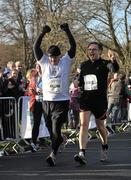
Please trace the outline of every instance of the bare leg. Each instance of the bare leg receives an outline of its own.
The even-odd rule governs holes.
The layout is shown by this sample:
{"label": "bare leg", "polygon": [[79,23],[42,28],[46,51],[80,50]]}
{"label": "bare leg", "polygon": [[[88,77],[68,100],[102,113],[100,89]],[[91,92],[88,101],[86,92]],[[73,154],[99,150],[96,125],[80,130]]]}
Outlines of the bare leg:
{"label": "bare leg", "polygon": [[88,132],[89,122],[91,113],[90,111],[86,111],[84,112],[80,112],[80,125],[79,140],[79,145],[80,151],[78,155],[77,153],[74,157],[75,161],[79,163],[84,165],[85,163],[86,165],[85,152],[85,151],[88,139]]}
{"label": "bare leg", "polygon": [[79,140],[79,148],[82,149],[86,149],[86,147],[88,139],[88,131],[89,123],[91,112],[90,111],[86,111],[84,112],[80,112],[80,125]]}
{"label": "bare leg", "polygon": [[104,120],[96,120],[97,128],[99,131],[100,138],[102,146],[101,153],[100,161],[106,161],[108,158],[108,143],[107,145],[108,141],[107,140],[108,136],[108,132],[106,128],[106,121]]}
{"label": "bare leg", "polygon": [[108,132],[106,128],[106,124],[105,120],[96,120],[97,129],[99,130],[101,143],[104,145],[108,143],[107,142]]}

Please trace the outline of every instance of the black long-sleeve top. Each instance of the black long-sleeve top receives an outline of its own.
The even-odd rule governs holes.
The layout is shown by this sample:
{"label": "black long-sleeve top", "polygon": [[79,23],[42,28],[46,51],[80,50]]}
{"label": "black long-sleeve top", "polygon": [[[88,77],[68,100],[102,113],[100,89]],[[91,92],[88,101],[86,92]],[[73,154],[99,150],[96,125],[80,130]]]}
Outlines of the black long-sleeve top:
{"label": "black long-sleeve top", "polygon": [[[82,92],[81,90],[81,94],[83,94],[87,96],[91,95],[93,96],[97,95],[101,96],[105,96],[107,91],[107,85],[108,73],[111,72],[117,72],[119,70],[119,66],[117,62],[117,61],[112,62],[109,60],[100,59],[93,62],[90,60],[88,60],[82,63],[81,66],[81,70],[79,78],[80,85]],[[95,77],[97,82],[97,89],[91,90],[85,90],[85,82],[84,78],[87,77],[87,84],[88,82],[88,77],[89,79],[93,76],[91,75],[95,75],[92,77]],[[90,81],[89,83],[91,83]]]}
{"label": "black long-sleeve top", "polygon": [[[42,58],[43,54],[43,52],[40,46],[41,46],[41,43],[43,38],[45,34],[44,32],[41,32],[35,42],[33,47],[34,53],[36,59],[39,60]],[[69,58],[74,58],[76,53],[76,43],[74,38],[71,32],[70,31],[69,29],[67,32],[66,30],[66,34],[69,40],[70,45],[70,49],[68,51],[68,55],[71,57]]]}

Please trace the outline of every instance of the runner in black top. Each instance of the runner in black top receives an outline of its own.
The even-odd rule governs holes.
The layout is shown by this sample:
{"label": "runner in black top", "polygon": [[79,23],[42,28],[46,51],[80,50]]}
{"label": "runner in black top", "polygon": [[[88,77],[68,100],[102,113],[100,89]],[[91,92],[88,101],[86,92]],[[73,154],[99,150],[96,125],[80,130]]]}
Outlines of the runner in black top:
{"label": "runner in black top", "polygon": [[105,124],[106,113],[107,107],[107,83],[108,73],[111,72],[115,72],[119,70],[119,66],[116,60],[115,56],[111,56],[111,60],[105,60],[101,58],[102,51],[103,49],[102,45],[96,42],[92,42],[87,47],[89,59],[81,64],[81,68],[79,80],[79,84],[81,89],[80,102],[80,125],[79,144],[80,152],[74,156],[75,161],[79,162],[81,164],[86,164],[85,155],[85,151],[87,143],[88,131],[89,122],[91,114],[93,113],[96,119],[96,125],[98,130],[99,130],[102,146],[101,157],[101,161],[103,161],[107,160],[107,151],[108,147],[107,140],[107,130]]}

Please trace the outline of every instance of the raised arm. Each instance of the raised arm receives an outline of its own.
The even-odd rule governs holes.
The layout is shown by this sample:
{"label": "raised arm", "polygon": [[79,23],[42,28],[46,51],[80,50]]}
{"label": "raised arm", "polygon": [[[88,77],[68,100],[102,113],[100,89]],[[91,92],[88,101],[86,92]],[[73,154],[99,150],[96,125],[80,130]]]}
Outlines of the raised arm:
{"label": "raised arm", "polygon": [[38,60],[39,61],[43,55],[43,52],[40,46],[41,46],[41,43],[43,38],[45,34],[50,32],[51,30],[51,28],[50,27],[46,25],[47,26],[44,26],[41,32],[34,43],[33,47],[34,55],[37,61]]}
{"label": "raised arm", "polygon": [[119,63],[118,65],[116,58],[117,60],[116,56],[117,57],[115,52],[114,52],[110,50],[108,52],[108,56],[110,60],[110,63],[108,65],[109,70],[112,72],[117,72],[119,69]]}
{"label": "raised arm", "polygon": [[68,53],[70,57],[70,58],[74,58],[76,53],[76,43],[74,38],[71,32],[67,23],[63,23],[65,24],[61,24],[60,26],[63,31],[65,31],[66,34],[69,40],[70,46],[70,50],[69,48]]}

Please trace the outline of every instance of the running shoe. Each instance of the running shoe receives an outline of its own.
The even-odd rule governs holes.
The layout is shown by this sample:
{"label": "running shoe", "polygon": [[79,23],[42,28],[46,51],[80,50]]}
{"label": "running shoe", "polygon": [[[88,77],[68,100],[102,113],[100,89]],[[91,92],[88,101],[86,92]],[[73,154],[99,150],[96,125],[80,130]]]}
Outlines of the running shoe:
{"label": "running shoe", "polygon": [[33,152],[37,152],[38,148],[38,147],[33,143],[30,144],[31,150]]}
{"label": "running shoe", "polygon": [[75,155],[74,158],[74,160],[80,164],[81,165],[85,165],[87,163],[84,155],[83,152],[79,152],[81,153]]}
{"label": "running shoe", "polygon": [[67,138],[66,135],[62,135],[63,139],[63,141],[60,145],[59,148],[58,152],[59,150],[59,153],[63,152],[65,148],[67,142]]}
{"label": "running shoe", "polygon": [[102,162],[104,162],[108,160],[108,150],[101,150],[101,152],[100,157],[101,155],[100,160]]}
{"label": "running shoe", "polygon": [[56,165],[56,159],[54,153],[51,153],[46,159],[46,163],[47,161],[48,165],[52,167]]}

